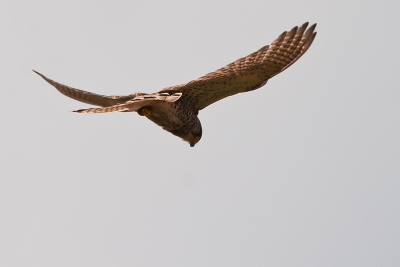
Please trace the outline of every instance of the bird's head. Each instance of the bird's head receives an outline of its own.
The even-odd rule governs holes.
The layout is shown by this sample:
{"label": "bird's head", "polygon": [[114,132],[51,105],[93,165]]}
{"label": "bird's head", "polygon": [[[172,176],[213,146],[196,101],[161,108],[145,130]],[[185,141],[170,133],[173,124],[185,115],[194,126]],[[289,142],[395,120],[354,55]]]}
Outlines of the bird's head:
{"label": "bird's head", "polygon": [[202,129],[200,121],[197,117],[196,120],[196,121],[190,132],[180,137],[185,141],[186,141],[191,145],[189,146],[194,147],[200,140],[202,136]]}

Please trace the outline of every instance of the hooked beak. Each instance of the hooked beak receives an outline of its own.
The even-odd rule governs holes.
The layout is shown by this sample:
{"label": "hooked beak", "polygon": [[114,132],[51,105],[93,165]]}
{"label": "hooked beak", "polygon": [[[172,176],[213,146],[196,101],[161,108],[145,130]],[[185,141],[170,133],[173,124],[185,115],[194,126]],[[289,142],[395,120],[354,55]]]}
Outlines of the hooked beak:
{"label": "hooked beak", "polygon": [[202,137],[196,136],[192,142],[190,142],[190,146],[192,147],[196,146],[194,145],[197,144],[201,138]]}

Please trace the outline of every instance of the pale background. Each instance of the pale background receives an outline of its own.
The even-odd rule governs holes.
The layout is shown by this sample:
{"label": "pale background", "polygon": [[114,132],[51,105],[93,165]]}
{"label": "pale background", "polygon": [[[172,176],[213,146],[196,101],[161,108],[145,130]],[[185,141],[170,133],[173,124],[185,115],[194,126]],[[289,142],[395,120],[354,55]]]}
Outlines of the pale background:
{"label": "pale background", "polygon": [[[0,267],[35,266],[308,266],[400,266],[400,94],[399,90],[400,22],[398,1],[284,1],[280,0],[256,1],[3,1],[0,6],[1,129],[0,208]],[[184,83],[217,69],[270,43],[280,34],[306,21],[317,22],[318,35],[309,51],[298,62],[257,91],[228,98],[200,112],[204,132],[202,140],[193,148],[144,118],[128,113],[101,115],[75,114],[67,111],[90,106],[65,97],[30,70],[36,70],[59,82],[96,93],[113,95],[157,91],[167,86]]]}

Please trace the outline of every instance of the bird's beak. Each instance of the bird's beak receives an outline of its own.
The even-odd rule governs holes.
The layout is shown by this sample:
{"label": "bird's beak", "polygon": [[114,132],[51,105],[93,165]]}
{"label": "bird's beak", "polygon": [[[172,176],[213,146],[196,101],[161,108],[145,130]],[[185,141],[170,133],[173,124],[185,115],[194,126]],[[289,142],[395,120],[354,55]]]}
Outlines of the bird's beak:
{"label": "bird's beak", "polygon": [[194,145],[197,144],[201,138],[202,137],[197,136],[193,138],[195,139],[191,142],[190,141],[190,146],[192,147],[196,146]]}

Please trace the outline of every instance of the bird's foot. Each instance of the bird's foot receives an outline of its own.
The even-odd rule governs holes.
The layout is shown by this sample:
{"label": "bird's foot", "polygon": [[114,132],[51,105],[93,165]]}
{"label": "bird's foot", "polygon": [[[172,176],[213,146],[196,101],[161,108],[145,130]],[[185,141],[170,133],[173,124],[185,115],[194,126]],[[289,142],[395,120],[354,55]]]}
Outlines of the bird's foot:
{"label": "bird's foot", "polygon": [[136,112],[141,116],[150,116],[152,113],[151,107],[147,106],[141,108]]}

